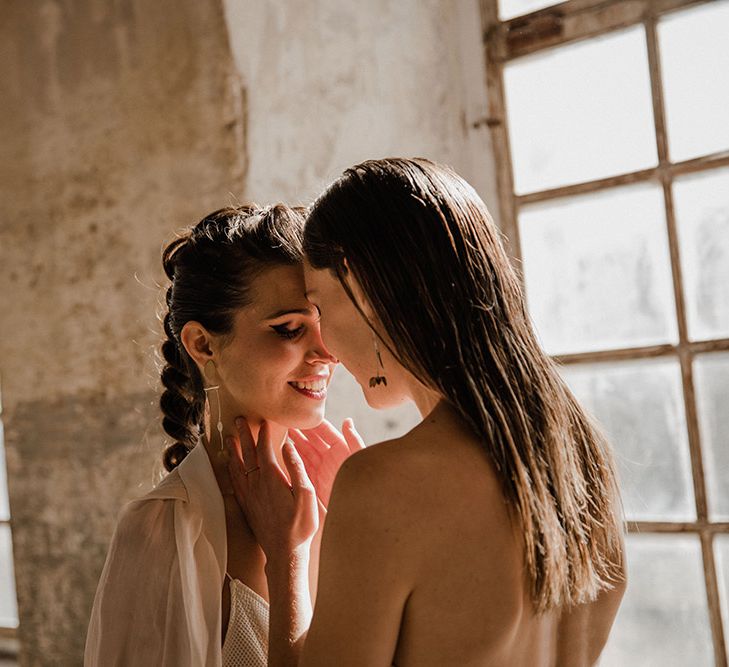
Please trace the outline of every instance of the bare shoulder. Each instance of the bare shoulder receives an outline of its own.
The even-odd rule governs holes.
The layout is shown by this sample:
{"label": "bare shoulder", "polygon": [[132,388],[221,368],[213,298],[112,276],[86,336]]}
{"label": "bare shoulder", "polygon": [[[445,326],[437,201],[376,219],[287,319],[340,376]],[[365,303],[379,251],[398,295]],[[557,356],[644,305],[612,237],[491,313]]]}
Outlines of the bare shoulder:
{"label": "bare shoulder", "polygon": [[[410,524],[419,520],[452,522],[454,516],[473,516],[473,506],[491,506],[504,503],[501,485],[484,447],[472,433],[460,423],[442,419],[431,423],[426,420],[403,436],[373,445],[355,453],[344,462],[335,481],[332,497],[334,506],[343,504],[357,506],[360,511],[382,519],[391,525],[395,521]],[[482,521],[502,520],[503,516],[497,512],[483,512]]]}
{"label": "bare shoulder", "polygon": [[407,477],[408,452],[402,447],[402,439],[395,439],[373,445],[359,451],[348,457],[342,465],[336,477],[332,494],[332,502],[336,505],[347,505],[354,503],[367,511],[385,510],[395,502],[404,500],[404,483]]}

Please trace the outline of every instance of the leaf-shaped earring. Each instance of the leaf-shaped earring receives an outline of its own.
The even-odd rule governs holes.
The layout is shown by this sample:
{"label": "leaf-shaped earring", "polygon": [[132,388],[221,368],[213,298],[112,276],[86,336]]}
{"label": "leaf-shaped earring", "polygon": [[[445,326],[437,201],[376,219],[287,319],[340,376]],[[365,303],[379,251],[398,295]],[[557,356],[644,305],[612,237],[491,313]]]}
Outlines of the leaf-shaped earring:
{"label": "leaf-shaped earring", "polygon": [[377,374],[369,379],[369,385],[371,388],[382,384],[386,386],[387,384],[387,380],[385,376],[380,374],[380,370],[384,371],[384,369],[379,349],[376,335],[373,330],[373,340],[375,353],[377,361]]}

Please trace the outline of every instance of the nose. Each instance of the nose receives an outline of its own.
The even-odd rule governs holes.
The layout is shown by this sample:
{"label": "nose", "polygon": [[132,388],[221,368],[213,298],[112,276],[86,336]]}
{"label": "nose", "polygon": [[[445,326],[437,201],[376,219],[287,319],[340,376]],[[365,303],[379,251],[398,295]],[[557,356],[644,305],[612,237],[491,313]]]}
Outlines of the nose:
{"label": "nose", "polygon": [[324,343],[318,325],[312,333],[312,338],[310,346],[306,353],[305,358],[306,362],[312,365],[321,364],[336,364],[340,362],[335,356],[330,353]]}

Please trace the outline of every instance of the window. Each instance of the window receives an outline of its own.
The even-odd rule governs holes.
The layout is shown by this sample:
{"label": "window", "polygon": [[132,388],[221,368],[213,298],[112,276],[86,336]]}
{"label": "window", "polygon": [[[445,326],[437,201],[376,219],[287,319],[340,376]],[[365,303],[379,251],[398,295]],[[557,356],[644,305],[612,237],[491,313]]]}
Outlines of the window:
{"label": "window", "polygon": [[[18,616],[15,585],[10,517],[4,447],[4,437],[2,420],[0,423],[0,660],[17,654],[16,631],[18,624]],[[2,405],[0,401],[0,418],[2,415]]]}
{"label": "window", "polygon": [[562,364],[562,373],[578,398],[601,422],[615,448],[628,522],[628,560],[630,583],[601,665],[726,665],[729,627],[729,121],[729,0],[572,0],[558,4],[542,0],[481,0],[489,95],[489,119],[497,162],[501,219],[515,261],[522,271],[530,314],[546,351]]}

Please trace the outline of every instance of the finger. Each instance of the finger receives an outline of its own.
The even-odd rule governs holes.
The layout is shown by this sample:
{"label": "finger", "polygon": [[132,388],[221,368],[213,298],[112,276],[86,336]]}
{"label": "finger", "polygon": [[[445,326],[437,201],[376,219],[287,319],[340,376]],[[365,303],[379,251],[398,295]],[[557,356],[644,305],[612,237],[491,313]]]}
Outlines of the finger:
{"label": "finger", "polygon": [[323,420],[318,426],[311,430],[312,433],[332,446],[347,448],[347,443],[342,434],[329,422],[327,420]]}
{"label": "finger", "polygon": [[289,436],[299,451],[308,448],[323,453],[329,450],[329,446],[320,438],[314,438],[311,431],[303,432],[297,429],[289,429]]}
{"label": "finger", "polygon": [[342,427],[342,432],[349,448],[352,453],[359,450],[366,448],[366,444],[360,435],[356,430],[352,418],[348,418],[344,420]]}
{"label": "finger", "polygon": [[239,446],[242,452],[242,458],[247,470],[259,466],[256,445],[247,420],[243,417],[237,417],[235,421],[236,427],[238,431],[239,441]]}
{"label": "finger", "polygon": [[322,455],[309,446],[305,445],[301,446],[292,441],[292,443],[295,448],[304,462],[308,473],[316,469],[320,465],[321,461]]}
{"label": "finger", "polygon": [[306,472],[304,464],[295,447],[291,443],[286,442],[283,447],[282,452],[284,464],[287,469],[292,488],[295,493],[303,490],[308,491],[314,491],[313,485]]}
{"label": "finger", "polygon": [[259,430],[256,448],[258,456],[258,464],[270,468],[278,469],[278,465],[276,459],[271,436],[269,423],[263,419]]}
{"label": "finger", "polygon": [[231,480],[236,498],[239,502],[245,501],[245,489],[247,481],[244,465],[242,457],[240,444],[234,437],[228,437],[226,441],[230,455],[228,458],[228,470]]}
{"label": "finger", "polygon": [[239,440],[229,435],[225,440],[229,455],[228,460],[232,467],[243,467],[244,461]]}

